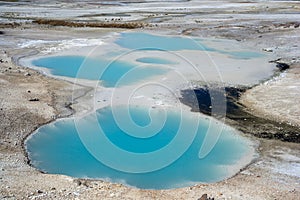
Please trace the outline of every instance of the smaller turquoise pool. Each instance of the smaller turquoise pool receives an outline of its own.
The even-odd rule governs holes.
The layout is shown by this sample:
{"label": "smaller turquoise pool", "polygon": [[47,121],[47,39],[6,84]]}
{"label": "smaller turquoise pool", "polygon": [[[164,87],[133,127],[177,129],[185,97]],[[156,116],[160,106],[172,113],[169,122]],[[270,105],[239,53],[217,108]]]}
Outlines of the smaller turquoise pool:
{"label": "smaller turquoise pool", "polygon": [[81,56],[52,56],[50,57],[46,57],[31,61],[34,66],[46,68],[50,70],[51,74],[59,76],[63,76],[67,77],[83,79],[94,80],[100,80],[104,83],[101,84],[106,87],[114,87],[118,86],[127,85],[143,80],[156,75],[160,75],[166,73],[169,69],[152,66],[138,66],[134,64],[129,63],[120,61],[111,61],[104,59],[96,59],[88,58]]}
{"label": "smaller turquoise pool", "polygon": [[[129,32],[127,33],[121,33],[119,37],[111,44],[118,47],[113,50],[105,52],[105,54],[100,56],[97,58],[89,58],[81,56],[53,56],[41,58],[32,61],[32,65],[49,69],[50,73],[57,76],[61,76],[75,78],[91,80],[101,80],[104,87],[118,87],[131,84],[159,75],[166,74],[170,69],[162,65],[168,65],[177,64],[172,60],[170,60],[153,55],[153,51],[162,51],[176,54],[187,50],[197,52],[203,51],[220,53],[232,58],[241,60],[249,60],[266,56],[263,54],[258,52],[232,49],[220,49],[206,45],[203,39],[183,37],[161,36],[144,33]],[[136,58],[136,62],[132,62],[121,60],[119,58],[132,52],[144,51],[144,56]],[[147,55],[147,51],[152,51],[151,56]],[[139,65],[140,62],[146,65]],[[201,63],[201,65],[205,66],[205,63]]]}
{"label": "smaller turquoise pool", "polygon": [[[121,124],[116,120],[114,110],[110,107],[106,107],[97,111],[95,115],[91,114],[79,120],[68,119],[60,120],[40,128],[26,142],[26,147],[31,164],[35,167],[47,173],[62,174],[82,178],[92,178],[109,180],[113,182],[123,183],[140,188],[151,189],[164,189],[188,186],[201,182],[209,183],[220,181],[236,173],[232,168],[246,156],[252,156],[248,154],[252,148],[248,140],[238,135],[230,128],[223,128],[221,135],[211,152],[205,157],[200,159],[197,155],[207,133],[209,126],[221,126],[217,123],[209,124],[209,120],[202,118],[198,121],[191,117],[189,113],[172,110],[151,109],[151,118],[147,107],[130,107],[131,120],[139,126],[130,132],[130,123],[126,122]],[[120,115],[121,119],[126,118],[128,109],[124,106],[115,107]],[[165,119],[162,127],[153,135],[148,135],[161,125],[163,115]],[[166,160],[172,161],[166,164]]]}
{"label": "smaller turquoise pool", "polygon": [[198,51],[216,52],[224,54],[236,59],[245,59],[260,58],[266,55],[259,52],[251,51],[240,50],[238,51],[234,49],[225,51],[217,48],[211,47],[205,44],[203,39],[196,38],[190,37],[168,36],[155,35],[144,33],[130,32],[121,33],[121,36],[117,39],[115,43],[124,48],[136,50],[152,50],[175,51],[189,50]]}

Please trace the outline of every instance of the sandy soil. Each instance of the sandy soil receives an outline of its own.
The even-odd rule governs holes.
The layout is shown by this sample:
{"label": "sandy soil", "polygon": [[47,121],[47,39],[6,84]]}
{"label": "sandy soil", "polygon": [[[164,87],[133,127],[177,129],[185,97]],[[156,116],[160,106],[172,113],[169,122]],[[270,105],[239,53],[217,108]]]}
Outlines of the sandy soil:
{"label": "sandy soil", "polygon": [[[300,7],[299,2],[292,1],[268,2],[248,2],[222,1],[228,4],[223,4],[218,1],[210,1],[201,3],[193,1],[187,2],[166,3],[148,2],[140,4],[130,3],[126,6],[66,3],[42,5],[38,3],[34,4],[40,9],[34,9],[26,3],[21,6],[13,3],[6,5],[1,5],[1,26],[4,33],[0,40],[1,47],[0,60],[0,87],[1,95],[0,114],[1,118],[0,129],[1,146],[0,151],[0,198],[5,199],[156,199],[198,199],[204,194],[217,199],[298,199],[300,195],[299,169],[300,165],[300,144],[282,142],[274,140],[254,139],[261,143],[258,149],[259,157],[234,177],[218,183],[210,184],[199,184],[192,187],[170,190],[155,191],[151,190],[142,190],[102,181],[81,180],[61,175],[44,174],[29,166],[22,144],[27,136],[38,127],[59,117],[71,115],[72,111],[68,107],[72,101],[71,97],[74,85],[47,77],[35,71],[17,66],[10,60],[41,51],[47,52],[51,47],[55,50],[67,48],[69,44],[61,45],[61,41],[68,41],[80,38],[96,38],[121,29],[73,28],[31,24],[30,20],[44,16],[45,18],[76,19],[84,21],[111,20],[119,17],[118,13],[125,15],[119,20],[123,22],[137,20],[149,25],[144,28],[152,32],[157,29],[173,34],[181,34],[210,37],[235,39],[246,45],[253,46],[258,49],[265,49],[275,57],[293,65],[292,69],[277,77],[248,91],[242,98],[242,102],[255,114],[299,126],[299,87],[299,56],[300,50],[298,46],[300,36],[297,21]],[[85,94],[89,89],[80,86],[74,86],[78,97]],[[21,24],[6,25],[16,22]],[[106,15],[96,15],[100,13],[106,13]],[[62,5],[63,9],[56,9]]]}
{"label": "sandy soil", "polygon": [[[241,100],[242,103],[253,109],[253,112],[258,115],[262,115],[267,118],[270,117],[275,120],[281,122],[286,122],[291,125],[298,126],[300,125],[300,112],[299,108],[300,100],[300,66],[293,66],[288,72],[284,72],[279,76],[275,78],[249,90],[245,93]],[[267,99],[271,99],[276,97],[274,100],[267,103],[262,103]],[[284,94],[287,94],[294,98],[285,98],[288,97]]]}

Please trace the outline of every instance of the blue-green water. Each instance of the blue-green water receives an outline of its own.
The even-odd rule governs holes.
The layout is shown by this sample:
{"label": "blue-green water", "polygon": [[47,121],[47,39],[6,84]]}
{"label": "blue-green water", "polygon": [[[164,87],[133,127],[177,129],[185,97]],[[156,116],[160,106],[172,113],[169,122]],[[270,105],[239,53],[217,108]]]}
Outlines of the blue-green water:
{"label": "blue-green water", "polygon": [[195,50],[214,51],[214,49],[206,46],[187,37],[178,37],[162,36],[136,32],[127,32],[129,33],[124,32],[126,33],[121,33],[121,37],[114,42],[122,47],[129,49],[143,49],[152,50],[150,49],[157,50],[171,51],[190,50]]}
{"label": "blue-green water", "polygon": [[208,46],[204,44],[203,39],[196,38],[169,36],[152,35],[152,34],[133,32],[121,33],[121,37],[116,40],[116,44],[121,45],[119,46],[129,49],[152,50],[175,51],[187,50],[202,51],[212,52],[216,52],[230,56],[236,59],[248,59],[264,57],[265,55],[261,53],[253,51],[245,51],[243,50],[237,51],[234,49],[225,51]]}
{"label": "blue-green water", "polygon": [[[214,182],[222,180],[230,174],[227,167],[236,164],[249,150],[249,144],[242,138],[233,133],[231,129],[223,129],[222,133],[217,143],[211,152],[203,159],[198,158],[199,149],[201,146],[209,126],[208,120],[202,119],[198,122],[190,118],[188,112],[182,115],[178,112],[171,110],[166,111],[166,120],[163,127],[157,134],[150,137],[143,137],[147,132],[139,131],[140,137],[130,135],[119,126],[110,107],[106,107],[97,111],[95,119],[92,114],[76,122],[72,119],[61,120],[42,127],[26,141],[26,146],[30,160],[35,167],[41,170],[49,173],[70,175],[76,177],[107,179],[113,182],[118,182],[125,183],[140,188],[162,189],[179,187],[191,185],[196,182]],[[143,107],[132,107],[130,113],[133,121],[139,126],[144,127],[151,122],[155,124],[161,122],[162,111],[154,109],[150,120],[147,109]],[[160,169],[152,171],[151,166],[156,164],[163,163],[168,159],[179,153],[174,150],[183,151],[173,162]],[[123,157],[124,152],[117,153],[116,147],[133,154],[144,155],[143,161],[128,156],[128,159]],[[102,163],[100,156],[114,159],[114,169]],[[137,169],[149,165],[149,172],[141,173],[132,173],[125,169]],[[161,149],[168,145],[173,145],[173,151],[165,151]],[[121,106],[116,109],[124,115],[127,110]],[[149,160],[147,160],[148,153],[156,152],[158,154],[153,159],[149,154]],[[104,145],[107,138],[114,145],[108,146]],[[195,137],[193,138],[192,127],[196,127]],[[189,143],[190,139],[190,144],[185,152],[183,146]],[[183,127],[182,132],[182,137],[178,136],[180,131],[180,126]],[[90,152],[91,148],[96,153]],[[89,148],[90,144],[94,147]],[[150,131],[153,130],[150,126]]]}
{"label": "blue-green water", "polygon": [[[119,38],[114,43],[125,49],[108,52],[96,59],[80,56],[53,56],[41,58],[32,61],[32,65],[49,69],[53,75],[84,79],[93,80],[102,80],[102,85],[106,87],[113,87],[131,84],[141,80],[143,80],[153,76],[165,74],[169,69],[162,68],[161,64],[170,65],[177,63],[171,60],[168,60],[157,57],[145,57],[137,58],[136,61],[149,64],[149,66],[139,66],[135,63],[133,63],[115,60],[125,52],[145,50],[173,51],[173,52],[185,50],[216,52],[226,55],[235,59],[250,59],[263,57],[265,55],[258,52],[250,51],[223,50],[210,47],[204,44],[203,39],[196,38],[163,36],[154,35],[145,33],[130,32],[128,33],[121,33]],[[119,81],[123,78],[121,77],[125,77],[120,84]]]}
{"label": "blue-green water", "polygon": [[175,64],[175,62],[172,62],[172,61],[160,58],[148,57],[144,57],[136,59],[136,61],[143,63],[158,64]]}
{"label": "blue-green water", "polygon": [[[113,87],[123,85],[127,85],[147,78],[153,76],[163,74],[167,72],[167,68],[162,68],[149,66],[145,67],[137,66],[133,64],[119,61],[111,61],[104,59],[96,59],[88,58],[81,56],[54,56],[50,57],[46,57],[42,58],[32,61],[32,64],[39,67],[43,67],[49,69],[53,75],[63,76],[67,77],[83,79],[95,80],[99,80],[103,81],[103,86],[108,87]],[[120,80],[123,83],[119,83]],[[121,78],[125,77],[126,79]]]}

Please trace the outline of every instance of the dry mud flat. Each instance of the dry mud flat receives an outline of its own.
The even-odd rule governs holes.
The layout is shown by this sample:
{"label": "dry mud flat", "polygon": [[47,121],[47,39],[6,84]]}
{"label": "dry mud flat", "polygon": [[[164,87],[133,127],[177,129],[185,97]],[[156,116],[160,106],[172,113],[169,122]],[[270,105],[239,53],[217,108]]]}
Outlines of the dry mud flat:
{"label": "dry mud flat", "polygon": [[[292,68],[282,75],[249,90],[241,98],[241,102],[246,105],[252,114],[262,116],[280,123],[289,123],[293,125],[299,125],[299,62],[300,48],[299,50],[300,37],[298,24],[300,4],[295,1],[257,1],[246,2],[224,1],[209,1],[200,3],[196,1],[158,2],[141,1],[140,3],[113,3],[104,5],[100,4],[74,3],[40,4],[36,2],[32,4],[20,4],[12,3],[1,5],[1,30],[4,36],[0,38],[1,46],[0,80],[1,102],[0,114],[1,118],[0,127],[0,198],[5,199],[157,199],[198,199],[205,193],[216,199],[297,199],[300,195],[299,169],[300,161],[299,155],[300,149],[299,144],[283,142],[275,140],[256,139],[261,143],[258,149],[260,156],[238,174],[230,179],[215,184],[201,184],[191,187],[178,189],[157,191],[149,190],[141,190],[121,185],[100,181],[80,180],[61,175],[43,174],[28,165],[22,144],[25,138],[34,130],[41,125],[61,116],[66,116],[72,113],[68,106],[71,100],[73,85],[44,76],[32,70],[21,68],[11,62],[11,58],[32,51],[38,51],[57,46],[57,44],[49,44],[48,41],[82,38],[97,38],[101,35],[114,31],[116,29],[84,28],[77,28],[35,24],[30,22],[41,18],[65,20],[70,21],[77,20],[85,22],[112,21],[120,18],[120,23],[137,22],[145,24],[144,28],[150,31],[158,29],[175,35],[182,34],[206,37],[230,38],[260,49],[265,49],[276,58],[280,57],[283,62],[292,64]],[[78,96],[85,94],[86,89],[76,86],[78,90]]]}

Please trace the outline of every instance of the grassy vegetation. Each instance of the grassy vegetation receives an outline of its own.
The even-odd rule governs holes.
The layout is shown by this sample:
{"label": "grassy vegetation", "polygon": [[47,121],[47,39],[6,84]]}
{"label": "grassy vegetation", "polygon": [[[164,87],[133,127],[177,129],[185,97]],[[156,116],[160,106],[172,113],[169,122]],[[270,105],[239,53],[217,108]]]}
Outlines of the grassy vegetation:
{"label": "grassy vegetation", "polygon": [[45,25],[58,26],[79,27],[93,27],[98,28],[96,27],[103,28],[121,28],[130,29],[141,28],[145,26],[143,23],[133,22],[124,23],[120,22],[78,22],[62,20],[46,19],[36,19],[38,20],[34,20],[33,23],[41,24]]}

